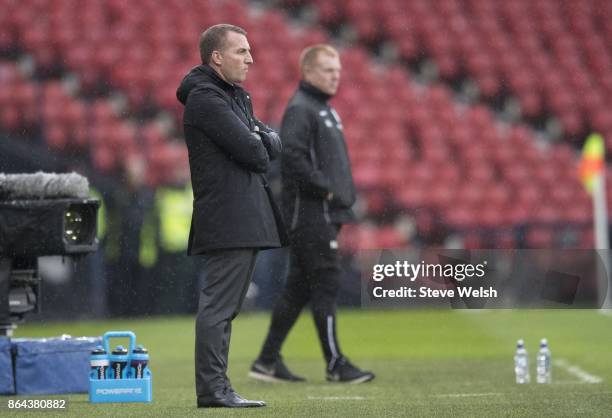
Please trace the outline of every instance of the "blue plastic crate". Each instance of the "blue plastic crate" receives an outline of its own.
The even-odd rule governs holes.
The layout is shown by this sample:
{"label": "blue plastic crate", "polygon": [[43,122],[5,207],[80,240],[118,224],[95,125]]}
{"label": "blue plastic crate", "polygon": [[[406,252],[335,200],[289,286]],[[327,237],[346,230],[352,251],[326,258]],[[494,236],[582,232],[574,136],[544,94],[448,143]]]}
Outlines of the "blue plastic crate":
{"label": "blue plastic crate", "polygon": [[11,351],[11,343],[9,338],[5,337],[0,337],[0,395],[11,395],[15,393],[14,379],[13,374],[13,365]]}
{"label": "blue plastic crate", "polygon": [[121,379],[115,379],[112,370],[108,369],[106,375],[107,379],[97,379],[95,371],[90,372],[89,387],[89,402],[96,403],[129,402],[152,402],[152,376],[148,366],[144,371],[143,378],[134,378],[130,366],[132,353],[136,344],[136,337],[134,333],[130,331],[112,331],[104,334],[103,339],[103,345],[106,352],[111,353],[109,342],[110,338],[122,338],[127,337],[130,339],[127,362],[128,366],[124,370],[123,375]]}
{"label": "blue plastic crate", "polygon": [[15,390],[18,395],[33,394],[87,393],[88,389],[89,357],[91,350],[101,343],[101,337],[85,337],[73,338],[68,336],[53,338],[31,339],[12,339],[12,349],[14,354],[15,382]]}

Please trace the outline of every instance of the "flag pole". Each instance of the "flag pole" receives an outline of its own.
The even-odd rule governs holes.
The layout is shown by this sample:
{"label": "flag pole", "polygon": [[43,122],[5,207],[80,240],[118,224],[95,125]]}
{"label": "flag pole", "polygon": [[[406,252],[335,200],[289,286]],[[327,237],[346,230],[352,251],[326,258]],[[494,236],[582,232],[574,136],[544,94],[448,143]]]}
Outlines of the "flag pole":
{"label": "flag pole", "polygon": [[[610,276],[609,242],[607,205],[605,181],[605,142],[603,137],[597,133],[592,133],[587,138],[584,144],[580,164],[580,177],[587,191],[592,197],[593,206],[594,248],[597,253],[601,258],[603,266],[597,262],[598,278],[603,276],[605,282],[600,284],[600,292],[605,294],[604,302],[602,306],[603,310],[612,308],[610,293],[611,289]],[[599,271],[603,267],[603,271]]]}
{"label": "flag pole", "polygon": [[608,219],[607,214],[606,192],[605,183],[605,172],[601,172],[594,177],[592,197],[593,204],[594,218],[595,248],[601,257],[604,268],[603,276],[607,279],[606,296],[602,307],[605,309],[611,309],[610,286],[610,272],[609,247]]}

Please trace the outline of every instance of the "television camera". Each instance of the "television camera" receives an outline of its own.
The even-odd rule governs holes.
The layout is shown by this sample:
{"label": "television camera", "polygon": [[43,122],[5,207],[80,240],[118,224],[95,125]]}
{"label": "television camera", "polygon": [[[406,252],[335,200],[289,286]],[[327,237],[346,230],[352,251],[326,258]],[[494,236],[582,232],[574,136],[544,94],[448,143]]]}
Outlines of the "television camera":
{"label": "television camera", "polygon": [[97,250],[98,242],[96,235],[99,200],[89,198],[89,185],[86,178],[76,173],[60,174],[38,172],[34,174],[0,174],[0,335],[10,336],[18,323],[22,322],[25,315],[31,312],[40,312],[41,306],[40,302],[41,288],[38,272],[38,258],[42,256],[55,255],[78,257]]}

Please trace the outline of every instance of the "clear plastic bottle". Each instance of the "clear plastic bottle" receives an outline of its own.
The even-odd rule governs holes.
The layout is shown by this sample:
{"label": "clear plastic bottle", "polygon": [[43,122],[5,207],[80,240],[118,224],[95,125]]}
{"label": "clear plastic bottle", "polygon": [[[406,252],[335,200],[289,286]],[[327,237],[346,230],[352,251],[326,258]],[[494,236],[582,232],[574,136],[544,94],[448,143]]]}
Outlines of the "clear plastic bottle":
{"label": "clear plastic bottle", "polygon": [[530,383],[529,365],[528,354],[522,339],[517,340],[517,347],[516,352],[514,358],[515,374],[516,378],[516,383],[521,384]]}
{"label": "clear plastic bottle", "polygon": [[551,353],[548,347],[547,339],[543,338],[540,343],[540,348],[538,352],[536,357],[536,361],[537,383],[551,383],[552,378],[551,373]]}

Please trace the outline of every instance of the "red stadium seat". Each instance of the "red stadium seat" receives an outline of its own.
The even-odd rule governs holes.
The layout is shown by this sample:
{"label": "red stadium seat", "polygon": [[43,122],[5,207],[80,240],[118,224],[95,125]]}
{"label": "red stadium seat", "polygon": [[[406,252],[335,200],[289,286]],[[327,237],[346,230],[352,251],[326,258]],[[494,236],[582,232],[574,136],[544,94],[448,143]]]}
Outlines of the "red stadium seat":
{"label": "red stadium seat", "polygon": [[534,249],[543,248],[552,248],[554,243],[555,238],[553,230],[549,228],[530,228],[526,235],[526,243],[529,248],[536,248]]}
{"label": "red stadium seat", "polygon": [[389,227],[384,227],[379,230],[376,237],[377,248],[384,249],[403,248],[407,243],[406,237],[403,236],[396,228],[392,226],[387,226]]}

